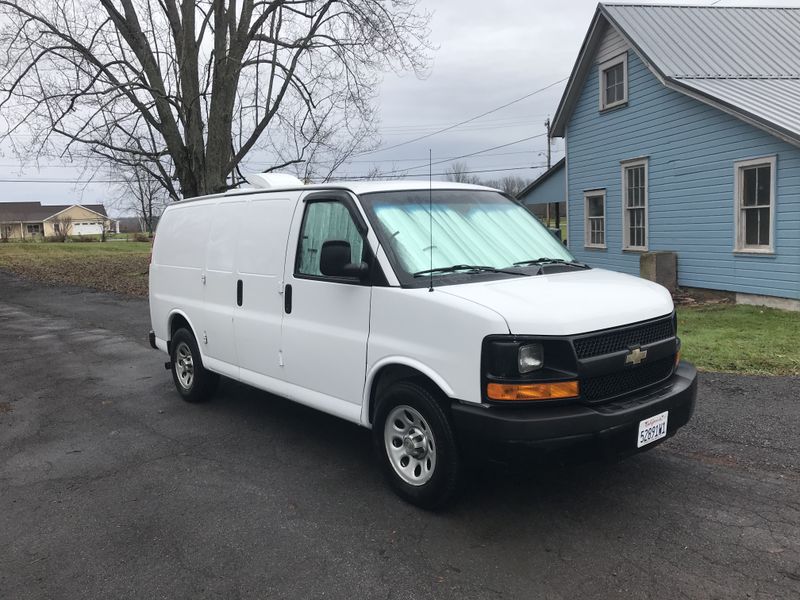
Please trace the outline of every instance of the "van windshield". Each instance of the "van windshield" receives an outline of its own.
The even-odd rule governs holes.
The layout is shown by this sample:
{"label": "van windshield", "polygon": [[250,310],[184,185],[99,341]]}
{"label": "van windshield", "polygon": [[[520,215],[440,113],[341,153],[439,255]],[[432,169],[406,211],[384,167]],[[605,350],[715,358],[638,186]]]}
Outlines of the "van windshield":
{"label": "van windshield", "polygon": [[473,277],[501,277],[529,275],[541,258],[568,263],[575,260],[566,248],[525,208],[497,192],[489,190],[416,190],[362,194],[360,198],[402,285],[425,286],[420,276],[427,277],[431,270],[440,283],[463,283]]}

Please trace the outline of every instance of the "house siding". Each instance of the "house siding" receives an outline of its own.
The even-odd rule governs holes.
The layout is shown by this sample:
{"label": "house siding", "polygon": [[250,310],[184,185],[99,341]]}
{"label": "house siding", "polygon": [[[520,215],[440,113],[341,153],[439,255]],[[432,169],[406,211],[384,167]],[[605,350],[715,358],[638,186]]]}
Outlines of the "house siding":
{"label": "house siding", "polygon": [[566,199],[566,190],[565,169],[562,167],[548,176],[547,178],[527,194],[518,199],[526,205],[531,205],[562,202]]}
{"label": "house siding", "polygon": [[74,235],[74,224],[78,222],[105,223],[106,229],[110,231],[110,220],[95,212],[76,205],[71,207],[64,211],[50,217],[44,221],[44,235],[47,237],[56,235],[54,226],[57,221],[61,221],[67,224],[68,231],[68,235]]}
{"label": "house siding", "polygon": [[[567,125],[568,136],[567,173],[569,208],[569,245],[576,257],[596,266],[638,275],[640,253],[623,251],[623,224],[621,194],[621,161],[639,157],[648,157],[648,249],[678,252],[678,285],[800,299],[800,149],[721,111],[663,86],[633,51],[628,51],[629,100],[627,106],[604,112],[598,112],[598,68],[590,69],[577,103]],[[777,156],[774,255],[746,255],[734,253],[735,235],[734,162],[768,156]],[[583,190],[606,188],[606,250],[585,249]],[[610,28],[606,36],[619,35]]]}
{"label": "house siding", "polygon": [[630,46],[625,39],[613,25],[605,24],[606,29],[597,50],[596,57],[596,63],[599,64],[616,57],[628,50]]}

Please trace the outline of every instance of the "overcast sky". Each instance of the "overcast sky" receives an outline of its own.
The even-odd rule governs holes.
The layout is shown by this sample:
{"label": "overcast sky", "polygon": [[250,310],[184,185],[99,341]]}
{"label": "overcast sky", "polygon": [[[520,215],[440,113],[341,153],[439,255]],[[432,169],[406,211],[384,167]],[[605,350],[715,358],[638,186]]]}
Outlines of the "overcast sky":
{"label": "overcast sky", "polygon": [[[383,151],[358,156],[336,174],[360,176],[376,165],[385,171],[422,166],[408,173],[426,175],[429,147],[435,161],[447,161],[432,168],[434,173],[443,172],[453,158],[535,136],[539,137],[461,160],[473,171],[493,171],[477,174],[486,180],[513,173],[529,180],[541,174],[545,160],[544,120],[554,113],[566,82],[551,85],[568,77],[596,7],[594,0],[420,0],[422,8],[433,11],[430,40],[436,49],[430,75],[425,79],[390,73],[385,76],[379,98],[380,129]],[[5,153],[0,156],[0,201],[38,201],[54,204],[107,202],[112,194],[107,183],[83,185],[31,182],[27,180],[74,179],[81,176],[81,164],[21,169],[13,156]],[[476,121],[441,134],[395,148],[388,148],[488,111],[547,86],[552,87]],[[719,0],[718,5],[800,5],[800,1]],[[712,5],[714,0],[676,1],[671,4]],[[556,139],[553,162],[563,154],[563,143]],[[107,179],[105,173],[97,173],[97,179]],[[26,182],[7,182],[19,178]]]}

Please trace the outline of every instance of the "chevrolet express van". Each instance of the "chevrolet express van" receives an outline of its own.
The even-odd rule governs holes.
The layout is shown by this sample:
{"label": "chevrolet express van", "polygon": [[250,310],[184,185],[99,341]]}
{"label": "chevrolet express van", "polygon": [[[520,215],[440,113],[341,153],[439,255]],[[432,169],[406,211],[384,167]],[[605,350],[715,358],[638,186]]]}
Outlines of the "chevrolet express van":
{"label": "chevrolet express van", "polygon": [[420,182],[361,182],[306,186],[285,177],[261,176],[252,180],[258,187],[178,202],[168,207],[159,222],[150,269],[151,345],[167,353],[177,393],[191,403],[210,398],[222,375],[370,428],[382,467],[394,491],[408,501],[431,509],[451,499],[464,469],[464,457],[494,445],[548,449],[583,443],[616,455],[650,449],[689,421],[696,398],[696,369],[682,360],[671,294],[656,283],[580,263],[526,208],[496,190],[474,185]]}

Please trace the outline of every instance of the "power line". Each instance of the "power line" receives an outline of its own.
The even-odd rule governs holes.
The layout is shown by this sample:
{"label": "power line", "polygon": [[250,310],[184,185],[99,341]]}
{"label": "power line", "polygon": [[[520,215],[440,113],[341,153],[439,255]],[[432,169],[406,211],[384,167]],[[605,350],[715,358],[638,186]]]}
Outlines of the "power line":
{"label": "power line", "polygon": [[[492,169],[471,170],[458,172],[461,174],[469,174],[514,171],[535,169],[542,168],[546,168],[546,165],[534,165],[530,166],[526,166]],[[387,179],[400,179],[408,177],[427,177],[430,173],[427,172],[423,173],[406,173],[399,175],[380,174],[375,180]],[[335,181],[361,180],[374,179],[370,176],[341,176],[339,177],[332,177],[328,180]],[[452,174],[447,172],[431,173],[430,176],[446,176]]]}
{"label": "power line", "polygon": [[[420,121],[413,123],[399,124],[391,125],[381,124],[380,131],[392,130],[435,129],[450,126],[451,122],[437,122],[425,123]],[[519,116],[508,116],[504,117],[486,119],[477,125],[483,124],[510,123],[530,122],[530,118],[521,119]],[[542,118],[547,115],[541,115]]]}
{"label": "power line", "polygon": [[[16,180],[0,179],[0,183],[31,183],[35,184],[42,183],[48,184],[52,183],[57,184],[97,184],[120,183],[127,183],[123,180],[69,180],[63,179],[59,180],[51,179],[22,179]],[[526,166],[462,171],[461,173],[466,174],[501,172],[546,168],[546,165],[532,165]],[[408,177],[427,176],[429,173],[405,173],[398,175],[393,175],[390,173],[381,174],[377,179],[389,178],[390,179],[398,179]],[[361,180],[370,179],[370,176],[340,176],[330,178],[331,181]],[[445,176],[451,174],[446,172],[432,173],[431,176]]]}
{"label": "power line", "polygon": [[398,143],[390,146],[360,153],[359,155],[371,154],[396,148],[422,140],[456,128],[508,107],[566,81],[569,78],[564,78],[560,80],[538,89],[512,101],[460,122],[440,129],[431,133],[420,136],[407,141]]}
{"label": "power line", "polygon": [[[545,136],[547,133],[542,133],[515,141],[470,153],[433,162],[430,166],[437,165],[457,160],[474,156],[527,141]],[[403,171],[403,169],[396,169],[387,172],[383,175],[389,175]],[[407,168],[412,170],[429,166],[425,164]]]}
{"label": "power line", "polygon": [[127,183],[123,180],[79,180],[57,179],[0,179],[0,183],[25,183],[34,184],[43,183],[47,184],[51,183],[58,184],[98,184],[121,183]]}
{"label": "power line", "polygon": [[[418,162],[428,160],[424,157],[418,157],[416,158],[407,157],[395,159],[368,159],[344,161],[349,164],[359,163],[375,165],[383,163]],[[532,149],[534,150],[524,150],[507,152],[482,154],[482,158],[489,157],[496,157],[527,154],[544,154],[545,150]],[[243,166],[244,172],[252,171],[254,172],[262,170],[265,168],[261,166],[253,168]],[[455,157],[440,159],[444,162],[448,162],[457,159]],[[434,164],[440,164],[438,158]],[[410,168],[418,168],[416,167],[407,167]]]}

